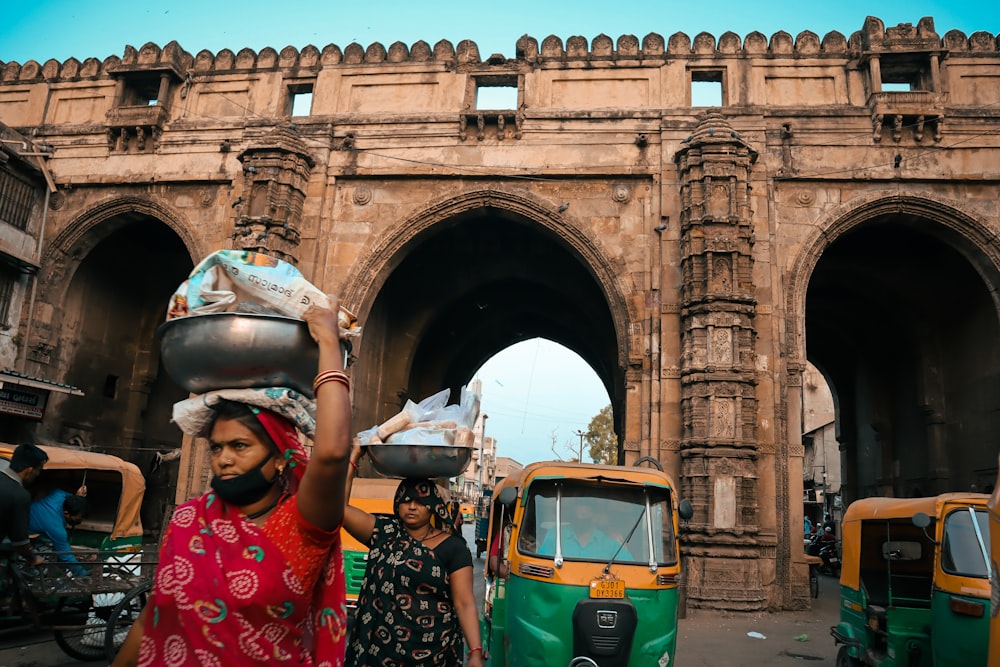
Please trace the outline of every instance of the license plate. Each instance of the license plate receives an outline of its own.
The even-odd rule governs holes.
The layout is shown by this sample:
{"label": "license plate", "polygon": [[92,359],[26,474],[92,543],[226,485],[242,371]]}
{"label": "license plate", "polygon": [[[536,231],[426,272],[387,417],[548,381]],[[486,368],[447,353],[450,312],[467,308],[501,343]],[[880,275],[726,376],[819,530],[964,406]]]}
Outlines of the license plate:
{"label": "license plate", "polygon": [[613,598],[625,598],[625,584],[624,580],[612,580],[594,579],[590,583],[589,597],[602,599]]}

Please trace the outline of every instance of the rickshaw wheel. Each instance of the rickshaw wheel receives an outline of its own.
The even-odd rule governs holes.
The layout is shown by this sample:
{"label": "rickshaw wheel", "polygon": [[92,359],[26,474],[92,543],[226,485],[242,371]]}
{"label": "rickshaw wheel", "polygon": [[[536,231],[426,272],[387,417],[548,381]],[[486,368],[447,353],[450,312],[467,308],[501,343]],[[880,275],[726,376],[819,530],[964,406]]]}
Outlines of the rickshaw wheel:
{"label": "rickshaw wheel", "polygon": [[82,661],[94,661],[105,657],[104,642],[104,636],[107,623],[100,615],[93,613],[93,609],[88,615],[84,626],[79,628],[54,630],[54,640],[63,652],[74,659]]}
{"label": "rickshaw wheel", "polygon": [[[114,610],[123,598],[123,593],[108,593],[98,592],[89,596],[90,606],[86,609],[87,617],[83,626],[72,628],[54,630],[54,638],[56,643],[64,653],[80,661],[95,661],[104,658],[106,654],[106,633],[109,619]],[[104,576],[117,576],[121,579],[132,575],[128,570],[116,568],[108,568]]]}
{"label": "rickshaw wheel", "polygon": [[124,641],[131,627],[146,605],[153,582],[149,580],[141,583],[128,592],[125,596],[114,608],[109,617],[104,638],[104,654],[109,661],[113,661]]}
{"label": "rickshaw wheel", "polygon": [[818,569],[816,566],[810,565],[809,570],[809,584],[811,597],[815,599],[819,597],[819,582]]}
{"label": "rickshaw wheel", "polygon": [[861,662],[856,658],[850,655],[848,651],[848,646],[845,645],[840,647],[837,656],[836,663],[836,667],[861,667]]}

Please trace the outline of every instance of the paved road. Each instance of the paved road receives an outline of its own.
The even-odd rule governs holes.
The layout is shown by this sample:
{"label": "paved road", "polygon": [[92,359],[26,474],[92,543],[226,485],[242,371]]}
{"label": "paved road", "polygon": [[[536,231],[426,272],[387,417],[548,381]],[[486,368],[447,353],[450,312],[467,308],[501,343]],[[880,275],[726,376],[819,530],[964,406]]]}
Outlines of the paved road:
{"label": "paved road", "polygon": [[[690,610],[686,618],[680,620],[676,661],[681,667],[778,667],[796,665],[800,667],[835,667],[836,650],[828,629],[836,623],[839,611],[839,588],[836,579],[821,576],[821,592],[811,610],[798,612],[735,614]],[[71,661],[51,640],[51,635],[34,634],[15,637],[0,637],[0,667],[82,667],[102,664]],[[484,558],[474,559],[476,598],[482,600]],[[474,526],[466,523],[463,532],[475,557]],[[748,632],[760,633],[765,639],[749,637]]]}

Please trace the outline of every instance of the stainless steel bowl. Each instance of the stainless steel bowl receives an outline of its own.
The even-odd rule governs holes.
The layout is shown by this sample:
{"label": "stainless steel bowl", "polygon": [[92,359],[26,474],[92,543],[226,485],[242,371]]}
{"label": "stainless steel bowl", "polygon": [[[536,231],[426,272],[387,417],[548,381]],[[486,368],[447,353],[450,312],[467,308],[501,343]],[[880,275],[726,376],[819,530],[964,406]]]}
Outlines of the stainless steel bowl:
{"label": "stainless steel bowl", "polygon": [[318,363],[318,347],[308,332],[308,325],[302,320],[282,316],[242,313],[218,313],[177,318],[167,321],[158,328],[157,334],[161,342],[161,357],[165,370],[172,379],[189,392],[200,393],[219,389],[282,386],[295,389],[308,396],[313,397],[312,381],[316,374]]}
{"label": "stainless steel bowl", "polygon": [[443,445],[373,444],[363,446],[376,470],[385,475],[397,477],[429,478],[457,476],[467,469],[471,460],[473,448]]}

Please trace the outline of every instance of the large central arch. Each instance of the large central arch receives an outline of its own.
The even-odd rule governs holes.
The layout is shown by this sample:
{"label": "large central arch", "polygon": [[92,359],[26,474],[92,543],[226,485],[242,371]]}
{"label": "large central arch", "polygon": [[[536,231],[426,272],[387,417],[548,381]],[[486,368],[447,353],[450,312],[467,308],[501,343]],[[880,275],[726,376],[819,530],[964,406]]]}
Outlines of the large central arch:
{"label": "large central arch", "polygon": [[535,337],[548,338],[576,352],[596,370],[613,402],[619,434],[623,435],[626,369],[637,348],[635,337],[637,316],[628,298],[635,290],[595,241],[553,205],[520,193],[494,189],[475,189],[438,201],[381,235],[350,273],[341,299],[357,308],[366,328],[354,373],[357,427],[364,428],[392,414],[408,397],[417,400],[446,386],[456,392],[488,358],[512,344]]}

